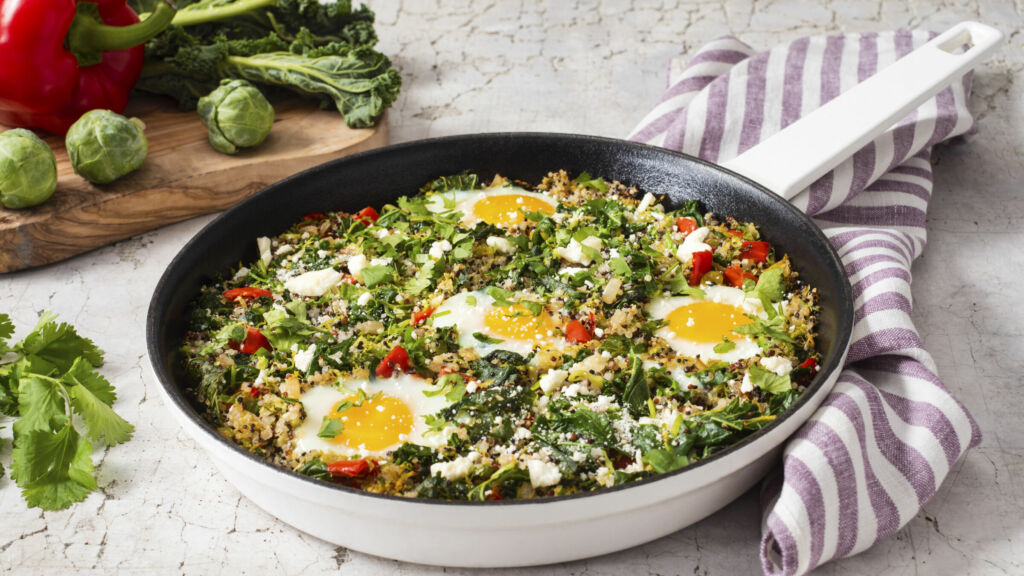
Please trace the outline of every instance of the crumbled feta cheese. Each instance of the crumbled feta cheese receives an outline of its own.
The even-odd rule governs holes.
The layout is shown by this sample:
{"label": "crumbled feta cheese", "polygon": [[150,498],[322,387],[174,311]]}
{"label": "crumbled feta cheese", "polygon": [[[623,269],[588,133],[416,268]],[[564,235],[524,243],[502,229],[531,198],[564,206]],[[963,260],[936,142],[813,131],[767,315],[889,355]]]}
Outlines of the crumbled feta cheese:
{"label": "crumbled feta cheese", "polygon": [[357,254],[348,260],[348,265],[349,273],[360,282],[363,282],[362,270],[368,265],[368,261],[364,254]]}
{"label": "crumbled feta cheese", "polygon": [[369,264],[372,266],[386,266],[392,262],[392,258],[388,257],[382,257],[380,258],[375,258],[371,260]]}
{"label": "crumbled feta cheese", "polygon": [[312,297],[319,297],[326,293],[327,291],[341,283],[344,276],[332,268],[326,268],[326,269],[307,272],[289,279],[284,284],[285,288],[294,294],[299,296]]}
{"label": "crumbled feta cheese", "polygon": [[459,457],[452,461],[435,463],[431,465],[430,470],[432,476],[440,474],[445,479],[449,481],[457,480],[465,477],[473,466],[480,460],[482,454],[475,452],[470,452],[465,456]]}
{"label": "crumbled feta cheese", "polygon": [[287,244],[280,245],[273,255],[282,255],[290,253],[294,250],[294,246]]}
{"label": "crumbled feta cheese", "polygon": [[517,441],[521,441],[528,440],[532,438],[532,433],[529,429],[522,427],[517,428],[512,437],[513,440]]}
{"label": "crumbled feta cheese", "polygon": [[306,350],[296,352],[294,356],[294,364],[296,369],[304,373],[308,370],[309,366],[313,359],[315,354],[316,346],[315,344],[311,344]]}
{"label": "crumbled feta cheese", "polygon": [[270,264],[272,260],[271,247],[271,240],[267,237],[257,237],[257,244],[261,261],[266,265]]}
{"label": "crumbled feta cheese", "polygon": [[545,487],[557,485],[562,479],[561,474],[558,468],[554,463],[538,460],[528,460],[527,467],[529,472],[531,485],[535,488]]}
{"label": "crumbled feta cheese", "polygon": [[745,373],[739,390],[743,393],[749,393],[753,391],[754,387],[751,381],[749,376],[749,372]]}
{"label": "crumbled feta cheese", "polygon": [[568,376],[568,372],[564,370],[550,369],[547,373],[542,376],[539,381],[539,386],[543,392],[547,393],[564,383]]}
{"label": "crumbled feta cheese", "polygon": [[390,235],[392,233],[386,228],[381,228],[381,229],[377,231],[376,235],[378,239],[382,239]]}
{"label": "crumbled feta cheese", "polygon": [[589,409],[594,412],[607,412],[614,402],[614,397],[605,395],[599,395],[596,401],[589,404]]}
{"label": "crumbled feta cheese", "polygon": [[581,267],[567,266],[559,269],[558,271],[558,275],[564,275],[573,276],[578,273],[587,271],[588,268]]}
{"label": "crumbled feta cheese", "polygon": [[498,252],[506,254],[510,254],[514,252],[516,248],[507,238],[494,236],[490,236],[485,241],[487,246],[491,247]]}
{"label": "crumbled feta cheese", "polygon": [[759,362],[761,366],[768,370],[773,372],[778,375],[781,376],[791,373],[793,367],[792,362],[788,358],[775,356],[775,357],[762,357]]}
{"label": "crumbled feta cheese", "polygon": [[373,299],[373,294],[370,292],[366,292],[361,294],[357,300],[357,304],[361,306],[365,306],[369,304]]}
{"label": "crumbled feta cheese", "polygon": [[700,227],[688,235],[676,251],[676,258],[684,263],[688,263],[692,259],[692,255],[697,252],[710,251],[711,247],[707,244],[703,242],[711,231],[706,227]]}
{"label": "crumbled feta cheese", "polygon": [[477,381],[474,380],[467,383],[466,384],[466,392],[469,393],[473,393],[478,389],[478,385]]}
{"label": "crumbled feta cheese", "polygon": [[595,473],[595,481],[600,485],[606,487],[610,487],[614,485],[614,472],[607,467],[601,466]]}
{"label": "crumbled feta cheese", "polygon": [[442,240],[433,242],[427,254],[434,260],[440,260],[444,255],[444,254],[452,249],[452,244],[447,240]]}
{"label": "crumbled feta cheese", "polygon": [[599,251],[603,246],[603,242],[600,238],[593,236],[589,236],[580,243],[573,238],[565,248],[555,248],[556,255],[567,261],[582,264],[588,267],[593,261],[590,257],[583,253],[582,247],[585,246]]}

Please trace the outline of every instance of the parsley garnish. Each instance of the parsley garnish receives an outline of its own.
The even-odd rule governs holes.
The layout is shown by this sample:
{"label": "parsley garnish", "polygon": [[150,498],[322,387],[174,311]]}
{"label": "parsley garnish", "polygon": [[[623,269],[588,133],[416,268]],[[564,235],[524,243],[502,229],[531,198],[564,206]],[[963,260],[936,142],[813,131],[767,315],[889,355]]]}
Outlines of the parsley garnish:
{"label": "parsley garnish", "polygon": [[[6,314],[0,314],[0,410],[15,418],[11,476],[22,489],[23,496],[29,505],[49,510],[63,509],[83,499],[97,487],[91,456],[94,442],[101,441],[111,446],[131,439],[133,426],[115,413],[111,407],[117,396],[110,383],[93,368],[103,364],[103,354],[92,341],[79,335],[71,325],[55,322],[55,314],[45,313],[30,334],[11,348],[6,341],[13,333],[13,325]],[[84,426],[84,436],[74,421],[72,415],[77,415]]]}
{"label": "parsley garnish", "polygon": [[318,437],[328,439],[332,439],[343,432],[345,428],[344,422],[326,415],[323,419],[322,424],[317,434]]}

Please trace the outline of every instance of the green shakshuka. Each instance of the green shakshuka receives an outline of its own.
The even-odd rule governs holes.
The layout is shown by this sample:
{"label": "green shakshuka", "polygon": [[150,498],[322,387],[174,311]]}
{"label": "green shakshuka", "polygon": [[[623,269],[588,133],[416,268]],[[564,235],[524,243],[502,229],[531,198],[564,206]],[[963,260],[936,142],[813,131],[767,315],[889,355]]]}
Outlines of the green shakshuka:
{"label": "green shakshuka", "polygon": [[203,287],[191,310],[190,331],[182,347],[193,393],[222,434],[245,449],[299,473],[377,493],[454,500],[493,500],[564,495],[627,483],[687,466],[763,428],[793,403],[816,372],[817,295],[752,223],[702,212],[694,201],[670,211],[654,196],[616,182],[559,171],[533,186],[496,176],[486,183],[473,173],[440,178],[395,203],[354,213],[309,214],[276,238],[253,238],[260,258]]}

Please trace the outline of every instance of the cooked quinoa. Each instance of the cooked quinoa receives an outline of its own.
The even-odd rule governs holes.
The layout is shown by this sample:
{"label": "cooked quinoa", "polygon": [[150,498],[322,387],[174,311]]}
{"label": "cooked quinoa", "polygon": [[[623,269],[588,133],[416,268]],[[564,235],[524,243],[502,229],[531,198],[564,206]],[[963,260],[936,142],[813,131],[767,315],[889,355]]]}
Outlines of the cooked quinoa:
{"label": "cooked quinoa", "polygon": [[[616,182],[553,171],[534,187],[495,175],[486,185],[473,173],[441,178],[378,212],[309,214],[276,238],[255,238],[261,257],[204,286],[191,311],[190,330],[182,347],[195,396],[226,438],[276,464],[300,473],[378,493],[455,500],[529,498],[568,494],[631,482],[689,465],[765,427],[797,399],[818,369],[815,345],[817,294],[759,232],[755,224],[703,212],[694,201],[668,211],[656,197]],[[384,397],[412,387],[414,396],[391,401],[406,416],[390,416],[391,426],[403,427],[398,441],[382,450],[345,437],[375,430],[358,415],[385,411]],[[334,398],[313,419],[313,397]],[[703,322],[719,325],[709,343]],[[424,414],[420,399],[436,409]]]}

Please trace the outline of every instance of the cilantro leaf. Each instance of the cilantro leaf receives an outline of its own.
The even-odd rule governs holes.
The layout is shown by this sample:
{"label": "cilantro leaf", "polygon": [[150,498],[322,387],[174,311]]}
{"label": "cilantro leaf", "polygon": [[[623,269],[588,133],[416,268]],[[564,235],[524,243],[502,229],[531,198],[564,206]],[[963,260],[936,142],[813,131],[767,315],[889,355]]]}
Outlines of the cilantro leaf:
{"label": "cilantro leaf", "polygon": [[725,340],[719,343],[714,346],[713,351],[717,353],[725,353],[733,350],[736,346],[735,342]]}
{"label": "cilantro leaf", "polygon": [[362,269],[362,274],[366,288],[372,288],[392,278],[393,272],[391,268],[387,266],[368,266]]}
{"label": "cilantro leaf", "polygon": [[14,330],[14,325],[7,314],[0,313],[0,356],[1,356],[10,350],[7,341],[13,334]]}
{"label": "cilantro leaf", "polygon": [[792,390],[792,385],[791,380],[788,374],[781,376],[758,365],[752,365],[749,370],[750,381],[752,385],[772,394],[778,394]]}
{"label": "cilantro leaf", "polygon": [[307,337],[320,331],[305,319],[305,313],[301,318],[289,315],[286,311],[274,308],[266,312],[263,316],[267,324],[267,329],[262,331],[264,335],[275,349],[288,349],[294,344],[300,343]]}
{"label": "cilantro leaf", "polygon": [[64,426],[68,422],[65,399],[60,388],[60,384],[50,378],[40,376],[30,375],[22,378],[19,383],[18,406],[20,417],[13,425],[16,445],[20,436],[36,431],[50,432],[54,429]]}
{"label": "cilantro leaf", "polygon": [[660,473],[665,473],[688,465],[690,460],[686,453],[690,447],[687,445],[685,450],[680,450],[683,446],[650,450],[644,453],[642,458],[644,463],[651,465],[655,472]]}
{"label": "cilantro leaf", "polygon": [[332,439],[343,432],[345,428],[344,422],[338,419],[325,416],[323,419],[322,424],[317,434],[318,437],[328,439]]}
{"label": "cilantro leaf", "polygon": [[607,193],[609,188],[607,183],[602,177],[594,178],[590,176],[588,172],[584,171],[577,176],[576,181],[577,185],[592,188],[602,193]]}
{"label": "cilantro leaf", "polygon": [[76,502],[84,500],[88,493],[97,487],[93,474],[93,465],[91,459],[92,446],[85,438],[81,437],[68,420],[65,426],[54,434],[49,431],[37,430],[18,436],[12,455],[12,477],[22,489],[23,496],[28,504],[47,510],[56,510],[65,508]]}
{"label": "cilantro leaf", "polygon": [[496,338],[491,337],[486,334],[479,332],[475,332],[471,335],[478,341],[485,344],[498,344],[504,342],[504,340]]}
{"label": "cilantro leaf", "polygon": [[32,360],[36,370],[44,370],[62,373],[67,371],[78,357],[83,357],[95,366],[102,366],[104,356],[91,340],[80,336],[73,327],[65,323],[55,323],[56,314],[44,313],[31,333],[15,346],[15,350]]}
{"label": "cilantro leaf", "polygon": [[116,398],[116,394],[113,388],[105,378],[93,370],[88,361],[80,357],[61,380],[68,387],[73,410],[82,417],[86,425],[88,439],[98,442],[102,437],[109,446],[124,442],[130,439],[134,430],[133,426],[115,413],[111,407]]}

